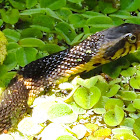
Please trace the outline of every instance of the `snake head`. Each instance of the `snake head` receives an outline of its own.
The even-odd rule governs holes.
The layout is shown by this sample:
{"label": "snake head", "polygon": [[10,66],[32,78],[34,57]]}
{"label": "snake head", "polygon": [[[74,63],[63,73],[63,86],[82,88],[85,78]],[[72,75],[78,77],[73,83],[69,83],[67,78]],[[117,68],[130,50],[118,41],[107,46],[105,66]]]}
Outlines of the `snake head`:
{"label": "snake head", "polygon": [[103,46],[102,47],[104,51],[104,56],[102,56],[106,59],[115,60],[113,59],[118,59],[118,58],[126,55],[133,52],[139,48],[140,48],[140,25],[135,24],[131,24],[128,23],[124,24],[123,24],[117,27],[114,27],[104,31],[102,33],[104,36],[104,41],[102,42]]}

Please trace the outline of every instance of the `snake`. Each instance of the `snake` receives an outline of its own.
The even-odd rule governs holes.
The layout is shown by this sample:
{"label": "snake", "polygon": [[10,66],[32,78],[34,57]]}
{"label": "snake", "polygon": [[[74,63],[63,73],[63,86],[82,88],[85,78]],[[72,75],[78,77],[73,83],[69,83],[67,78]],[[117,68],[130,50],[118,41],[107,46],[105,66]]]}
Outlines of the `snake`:
{"label": "snake", "polygon": [[29,107],[28,102],[29,98],[41,96],[40,95],[42,92],[46,94],[49,89],[54,89],[59,84],[69,80],[70,77],[80,74],[83,72],[87,72],[95,68],[100,65],[108,63],[135,51],[140,47],[140,25],[136,24],[127,23],[101,31],[89,36],[84,40],[77,45],[68,48],[64,50],[39,59],[34,61],[30,63],[18,70],[16,75],[11,81],[7,87],[0,96],[0,133],[4,133],[5,131],[9,131],[18,121],[21,116],[26,113]]}

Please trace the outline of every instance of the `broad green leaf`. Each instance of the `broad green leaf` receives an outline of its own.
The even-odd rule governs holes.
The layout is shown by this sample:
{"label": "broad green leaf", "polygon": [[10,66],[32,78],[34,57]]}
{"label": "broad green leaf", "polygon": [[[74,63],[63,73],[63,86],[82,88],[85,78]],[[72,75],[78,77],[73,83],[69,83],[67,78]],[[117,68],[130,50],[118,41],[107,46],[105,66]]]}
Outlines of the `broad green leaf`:
{"label": "broad green leaf", "polygon": [[8,53],[12,53],[11,52],[15,53],[18,48],[20,48],[19,44],[14,42],[10,42],[9,44],[8,42],[7,49]]}
{"label": "broad green leaf", "polygon": [[75,92],[73,97],[76,103],[80,106],[85,109],[89,109],[93,107],[99,100],[101,95],[100,91],[97,87],[93,86],[95,87],[91,87],[90,90],[85,89],[87,88],[82,87],[78,88]]}
{"label": "broad green leaf", "polygon": [[116,128],[112,129],[112,133],[115,134],[130,133],[129,134],[133,135],[133,131],[129,128],[125,127],[127,128],[123,127],[125,128]]}
{"label": "broad green leaf", "polygon": [[122,100],[115,98],[111,98],[108,100],[107,101],[105,105],[105,109],[107,110],[111,110],[115,108],[116,106],[116,105],[120,107],[124,107],[122,106],[124,105]]}
{"label": "broad green leaf", "polygon": [[47,15],[39,14],[35,14],[34,16],[33,14],[32,23],[34,25],[39,25],[43,27],[47,27],[51,29],[53,29],[55,24],[54,20],[55,19]]}
{"label": "broad green leaf", "polygon": [[135,134],[136,132],[136,137],[137,135],[140,139],[140,116],[137,120],[136,118],[134,125],[133,126]]}
{"label": "broad green leaf", "polygon": [[124,112],[122,108],[117,105],[115,105],[114,110],[111,110],[107,112],[106,113],[104,116],[104,120],[107,125],[111,126],[115,126],[119,125],[122,121],[124,117]]}
{"label": "broad green leaf", "polygon": [[140,110],[140,99],[135,99],[133,102],[134,109],[135,108]]}
{"label": "broad green leaf", "polygon": [[119,1],[121,2],[121,9],[124,9],[128,11],[135,11],[140,8],[139,3],[140,1],[138,0],[132,0],[134,1],[130,0],[126,0],[128,1],[124,0]]}
{"label": "broad green leaf", "polygon": [[78,105],[74,102],[71,102],[70,104],[75,112],[79,114],[83,114],[86,113],[86,110],[85,110]]}
{"label": "broad green leaf", "polygon": [[53,10],[55,10],[60,9],[60,8],[65,6],[66,4],[66,0],[50,0],[44,1],[46,0],[40,0],[40,4],[41,8],[49,8]]}
{"label": "broad green leaf", "polygon": [[32,61],[34,61],[36,58],[37,50],[34,48],[19,48],[16,52],[16,59],[19,65],[23,67],[24,66]]}
{"label": "broad green leaf", "polygon": [[82,14],[82,15],[87,18],[93,18],[95,16],[103,16],[103,14],[96,12],[91,11],[87,11]]}
{"label": "broad green leaf", "polygon": [[21,31],[21,38],[26,38],[30,37],[39,38],[41,39],[43,36],[42,32],[37,28],[27,28]]}
{"label": "broad green leaf", "polygon": [[128,11],[124,11],[122,10],[121,12],[121,10],[113,14],[108,15],[111,17],[115,17],[123,19],[126,19],[131,17],[129,12]]}
{"label": "broad green leaf", "polygon": [[37,4],[37,0],[26,0],[26,8],[30,8],[29,9],[33,7]]}
{"label": "broad green leaf", "polygon": [[41,48],[45,46],[45,44],[42,40],[34,38],[26,38],[19,40],[19,45],[23,47],[40,47]]}
{"label": "broad green leaf", "polygon": [[140,76],[135,76],[137,77],[133,77],[130,79],[130,83],[131,87],[133,87],[135,89],[140,89]]}
{"label": "broad green leaf", "polygon": [[25,8],[25,3],[18,1],[13,0],[9,0],[9,1],[13,7],[20,10],[24,10],[26,7]]}
{"label": "broad green leaf", "polygon": [[55,30],[56,28],[56,30],[58,33],[59,34],[64,38],[62,39],[65,39],[68,44],[71,44],[71,42],[76,36],[76,34],[74,28],[67,23],[63,22],[61,22],[57,24]]}
{"label": "broad green leaf", "polygon": [[117,95],[117,93],[120,88],[120,86],[116,84],[114,84],[106,94],[107,97],[111,97],[115,95],[116,93]]}
{"label": "broad green leaf", "polygon": [[133,125],[135,121],[134,119],[128,117],[126,118],[122,121],[121,125],[124,126],[131,128],[133,128]]}
{"label": "broad green leaf", "polygon": [[19,13],[18,9],[10,9],[7,11],[6,11],[3,9],[0,10],[0,11],[2,18],[3,21],[10,24],[14,24],[18,22],[19,17]]}
{"label": "broad green leaf", "polygon": [[[99,1],[99,11],[101,11],[102,13],[104,13],[104,14],[114,13],[115,11],[117,11],[117,8],[114,8],[112,3],[109,2],[101,1],[101,0]],[[117,4],[116,7],[117,7]],[[115,2],[114,2],[115,3]],[[115,5],[115,4],[114,4]]]}
{"label": "broad green leaf", "polygon": [[57,44],[46,44],[44,47],[45,51],[46,49],[48,53],[51,54],[61,51],[67,48],[64,48],[66,47],[55,45]]}
{"label": "broad green leaf", "polygon": [[20,33],[15,30],[9,29],[4,29],[3,31],[8,40],[8,42],[17,42],[20,38]]}
{"label": "broad green leaf", "polygon": [[77,78],[77,83],[87,88],[91,88],[93,86],[94,88],[94,86],[98,80],[98,77],[92,77],[92,78],[84,80],[81,78]]}
{"label": "broad green leaf", "polygon": [[84,33],[80,33],[82,34],[77,35],[71,43],[72,46],[82,41],[80,39],[83,37]]}
{"label": "broad green leaf", "polygon": [[121,75],[126,77],[131,76],[133,76],[135,74],[136,70],[136,68],[134,67],[129,67],[128,69],[121,71],[120,75],[121,73]]}
{"label": "broad green leaf", "polygon": [[136,100],[137,94],[133,91],[119,91],[118,94],[121,99],[129,101],[133,101],[135,98]]}
{"label": "broad green leaf", "polygon": [[80,14],[71,14],[69,17],[69,21],[71,25],[72,23],[74,27],[77,28],[85,26],[86,22],[86,21],[82,15]]}
{"label": "broad green leaf", "polygon": [[16,57],[15,59],[15,54],[11,52],[12,53],[8,53],[8,54],[5,61],[4,60],[4,64],[6,65],[8,71],[9,71],[15,68],[17,64]]}
{"label": "broad green leaf", "polygon": [[72,12],[69,8],[63,7],[60,9],[58,9],[57,14],[58,16],[59,14],[59,17],[62,17],[60,18],[66,21],[68,20],[69,15],[73,14],[72,13]]}
{"label": "broad green leaf", "polygon": [[49,120],[53,121],[51,122],[67,123],[71,123],[77,120],[78,115],[77,114],[73,112],[72,108],[68,105],[63,103],[56,103],[49,107],[48,112],[47,112]]}
{"label": "broad green leaf", "polygon": [[88,19],[87,21],[87,25],[96,27],[100,27],[109,26],[107,25],[112,26],[113,24],[113,22],[111,18],[106,16],[95,16],[93,17]]}
{"label": "broad green leaf", "polygon": [[102,96],[106,96],[106,94],[109,90],[109,84],[108,86],[107,82],[103,82],[99,80],[98,81],[95,85],[96,86],[100,89]]}

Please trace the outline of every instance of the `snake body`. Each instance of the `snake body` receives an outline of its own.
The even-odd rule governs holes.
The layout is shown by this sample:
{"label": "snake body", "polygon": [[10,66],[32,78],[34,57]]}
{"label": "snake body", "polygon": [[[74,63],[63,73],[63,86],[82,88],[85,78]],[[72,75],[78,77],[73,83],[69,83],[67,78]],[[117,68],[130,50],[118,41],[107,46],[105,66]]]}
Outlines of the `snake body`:
{"label": "snake body", "polygon": [[125,24],[115,27],[99,32],[98,32],[93,35],[91,35],[86,39],[77,45],[60,52],[42,58],[32,62],[19,70],[16,77],[11,81],[9,85],[6,89],[2,94],[0,100],[1,98],[0,107],[0,131],[1,133],[10,128],[14,125],[17,120],[19,120],[20,116],[26,112],[28,108],[28,102],[27,104],[29,98],[34,96],[35,97],[39,96],[42,91],[45,92],[51,88],[55,88],[59,84],[66,81],[73,75],[75,75],[85,71],[88,71],[98,66],[99,65],[104,64],[119,58],[128,54],[135,51],[140,45],[140,25],[132,24]]}

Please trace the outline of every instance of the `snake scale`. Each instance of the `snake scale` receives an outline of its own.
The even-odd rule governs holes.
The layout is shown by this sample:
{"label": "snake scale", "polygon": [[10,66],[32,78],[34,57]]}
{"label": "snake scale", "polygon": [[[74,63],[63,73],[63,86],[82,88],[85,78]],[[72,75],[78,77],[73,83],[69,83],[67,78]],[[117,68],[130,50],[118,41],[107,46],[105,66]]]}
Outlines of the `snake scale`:
{"label": "snake scale", "polygon": [[0,98],[1,102],[0,103],[0,133],[7,131],[12,127],[15,122],[15,120],[19,120],[20,116],[26,112],[28,108],[28,99],[31,97],[37,97],[42,91],[47,92],[48,89],[54,88],[59,84],[68,80],[70,76],[83,72],[91,70],[99,65],[104,64],[117,59],[128,54],[133,52],[140,47],[140,25],[134,24],[128,24],[122,24],[122,25],[98,32],[90,36],[79,44],[58,53],[53,54],[42,58],[32,62],[19,70],[15,78],[11,81],[9,85],[2,94]]}

